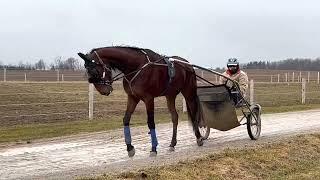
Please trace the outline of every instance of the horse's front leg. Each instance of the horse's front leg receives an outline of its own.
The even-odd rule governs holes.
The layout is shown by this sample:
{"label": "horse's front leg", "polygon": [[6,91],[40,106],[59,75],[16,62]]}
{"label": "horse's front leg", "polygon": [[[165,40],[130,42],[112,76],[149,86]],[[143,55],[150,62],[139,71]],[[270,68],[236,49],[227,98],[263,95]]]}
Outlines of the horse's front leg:
{"label": "horse's front leg", "polygon": [[152,147],[151,149],[150,156],[156,156],[157,154],[157,148],[158,142],[155,129],[154,114],[154,98],[152,98],[145,100],[145,101],[147,113],[147,121],[150,132],[149,133],[151,137],[151,143]]}
{"label": "horse's front leg", "polygon": [[129,157],[133,157],[135,154],[135,150],[134,146],[132,146],[130,127],[130,122],[131,116],[133,113],[139,101],[139,99],[138,99],[133,96],[128,95],[127,107],[125,115],[123,119],[124,130],[125,142],[127,146],[128,155]]}

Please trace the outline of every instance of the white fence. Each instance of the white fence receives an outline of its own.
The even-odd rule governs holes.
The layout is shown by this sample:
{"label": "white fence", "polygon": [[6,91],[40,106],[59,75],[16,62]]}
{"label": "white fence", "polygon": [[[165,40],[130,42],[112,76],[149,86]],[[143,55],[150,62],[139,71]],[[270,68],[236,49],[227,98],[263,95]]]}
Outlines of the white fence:
{"label": "white fence", "polygon": [[[296,85],[302,87],[300,88],[296,88],[295,91],[289,91],[281,93],[282,92],[274,92],[263,94],[263,95],[268,96],[281,95],[279,96],[286,94],[286,95],[290,95],[294,94],[299,96],[296,97],[299,99],[301,104],[306,104],[306,91],[307,93],[306,87],[307,81],[303,78],[302,77],[301,83],[293,83]],[[89,108],[88,106],[89,114],[89,119],[91,119],[94,117],[93,110],[94,102],[93,104],[94,98],[94,88],[92,84],[89,84]],[[254,80],[250,80],[249,91],[249,100],[250,104],[257,103],[262,103],[257,100],[255,98],[255,85]],[[182,98],[182,107],[177,108],[181,108],[182,112],[186,112],[187,110],[186,106],[186,102],[184,98]],[[318,93],[319,97],[320,95],[320,86],[316,86],[319,88],[315,91],[309,91],[309,93]],[[282,83],[284,85],[284,89],[289,84],[291,83]],[[280,83],[263,83],[269,85],[274,84],[280,84]],[[260,84],[264,84],[260,82],[259,82],[257,83]],[[287,101],[285,98],[284,102]],[[278,101],[282,101],[280,100],[278,99]],[[320,100],[319,98],[319,102],[320,104]]]}
{"label": "white fence", "polygon": [[[120,84],[116,82],[114,84],[115,91],[109,96],[99,96],[91,84],[88,89],[88,82],[66,82],[62,83],[52,82],[34,82],[30,83],[12,82],[0,82],[0,125],[4,126],[17,125],[25,123],[35,123],[50,122],[69,121],[89,119],[103,118],[107,119],[112,116],[123,116],[126,105],[127,98]],[[162,99],[157,99],[155,103],[157,112],[166,110],[166,104],[163,97]],[[144,113],[145,108],[141,102],[137,107],[135,114]],[[181,107],[180,102],[177,106]]]}
{"label": "white fence", "polygon": [[[6,82],[7,81],[22,81],[26,82],[41,81],[56,81],[60,82],[69,81],[86,81],[85,71],[60,70],[20,70],[4,69],[0,69],[0,81]],[[248,73],[249,79],[253,79],[258,82],[301,82],[302,78],[305,78],[307,82],[316,82],[319,84],[320,79],[319,72],[315,71],[295,71],[273,70],[256,70],[246,69],[245,71]],[[217,82],[219,78],[218,76],[210,74],[208,72],[197,70],[197,74],[213,82]]]}
{"label": "white fence", "polygon": [[[272,82],[270,83],[279,82],[301,82],[304,77],[308,83],[311,82],[316,82],[319,84],[320,77],[319,76],[319,72],[317,71],[296,71],[276,70],[259,70],[245,69],[248,75],[249,79],[253,79],[258,82]],[[212,82],[218,82],[218,77],[217,75],[213,75],[202,70],[198,70],[200,71],[196,73],[203,78],[209,79]]]}
{"label": "white fence", "polygon": [[[306,100],[306,80],[303,78],[302,77],[302,82],[297,84],[301,84],[301,104],[305,104]],[[254,81],[252,80],[250,80],[249,91],[250,98],[249,99],[250,104],[254,104],[252,103],[256,102],[254,96],[255,98],[254,87]],[[268,94],[264,94],[270,96],[274,95],[274,93],[266,93]],[[292,94],[292,92],[287,92],[285,93],[281,93],[284,94]],[[299,93],[299,89],[298,91],[294,92],[295,93]],[[282,94],[276,92],[275,94]]]}
{"label": "white fence", "polygon": [[71,70],[17,70],[9,69],[3,68],[5,69],[0,69],[0,81],[6,82],[9,81],[21,81],[25,82],[42,81],[56,81],[60,82],[67,81],[85,81],[86,79],[85,75],[85,71],[81,71],[79,70],[75,71]]}

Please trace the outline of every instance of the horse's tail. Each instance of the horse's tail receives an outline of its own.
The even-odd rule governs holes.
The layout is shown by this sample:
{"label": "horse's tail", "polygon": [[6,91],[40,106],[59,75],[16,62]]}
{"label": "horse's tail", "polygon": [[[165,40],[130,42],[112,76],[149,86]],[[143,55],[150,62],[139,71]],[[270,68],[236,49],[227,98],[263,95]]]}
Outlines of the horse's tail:
{"label": "horse's tail", "polygon": [[[188,118],[191,123],[192,123],[193,128],[194,132],[201,124],[203,119],[202,116],[202,112],[201,110],[199,97],[196,95],[193,100],[192,102],[186,102],[187,108]],[[189,104],[192,103],[193,105]]]}
{"label": "horse's tail", "polygon": [[199,126],[199,122],[201,125],[202,119],[202,114],[199,97],[198,98],[197,91],[196,79],[195,77],[194,77],[190,80],[195,82],[191,82],[192,84],[192,88],[188,89],[188,90],[192,89],[192,92],[189,91],[188,95],[190,96],[185,97],[186,99],[187,110],[188,116],[189,121],[192,123],[193,127],[194,130],[198,129]]}
{"label": "horse's tail", "polygon": [[[200,130],[198,130],[199,125],[202,121],[202,112],[199,98],[197,94],[197,80],[195,71],[193,67],[189,65],[185,64],[181,64],[181,67],[185,70],[186,74],[186,78],[184,89],[181,91],[186,100],[186,101],[188,116],[189,121],[191,122],[193,126],[193,130],[196,132]],[[174,58],[188,62],[188,61],[178,56],[173,56]]]}
{"label": "horse's tail", "polygon": [[196,111],[196,115],[195,119],[196,117],[196,122],[198,125],[201,124],[201,123],[203,119],[202,115],[202,111],[200,110],[202,110],[200,105],[200,101],[198,95],[196,97],[196,102],[197,106]]}

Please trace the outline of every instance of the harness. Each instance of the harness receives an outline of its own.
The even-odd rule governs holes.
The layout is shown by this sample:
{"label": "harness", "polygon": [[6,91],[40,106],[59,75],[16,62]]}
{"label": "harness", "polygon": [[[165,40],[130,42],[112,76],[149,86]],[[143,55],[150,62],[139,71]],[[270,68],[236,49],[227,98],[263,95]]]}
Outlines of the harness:
{"label": "harness", "polygon": [[[113,77],[111,81],[107,81],[103,78],[105,78],[105,72],[107,71],[112,72],[111,69],[106,66],[106,65],[102,60],[96,51],[94,51],[98,59],[100,64],[103,66],[103,70],[102,81],[100,84],[111,86],[113,81],[120,80],[118,79],[124,78],[127,82],[129,86],[131,93],[134,94],[132,87],[132,84],[133,82],[138,76],[141,72],[142,70],[151,65],[162,66],[167,66],[168,68],[168,72],[169,78],[166,89],[160,94],[163,95],[164,95],[168,89],[171,82],[175,75],[175,70],[173,61],[170,60],[170,57],[164,56],[158,60],[154,62],[151,62],[149,57],[147,53],[142,49],[139,50],[146,56],[147,62],[140,68],[139,69],[129,73],[128,74],[120,73],[114,77]],[[136,74],[129,80],[127,77],[134,74]],[[162,60],[164,60],[166,64],[164,64],[158,63]]]}

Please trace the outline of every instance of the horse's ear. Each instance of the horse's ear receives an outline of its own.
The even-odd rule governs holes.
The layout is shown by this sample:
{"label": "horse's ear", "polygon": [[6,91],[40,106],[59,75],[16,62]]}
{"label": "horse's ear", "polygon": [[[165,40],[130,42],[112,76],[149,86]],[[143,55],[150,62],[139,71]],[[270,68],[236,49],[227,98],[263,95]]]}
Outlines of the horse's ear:
{"label": "horse's ear", "polygon": [[78,55],[85,61],[90,61],[85,54],[79,52]]}

